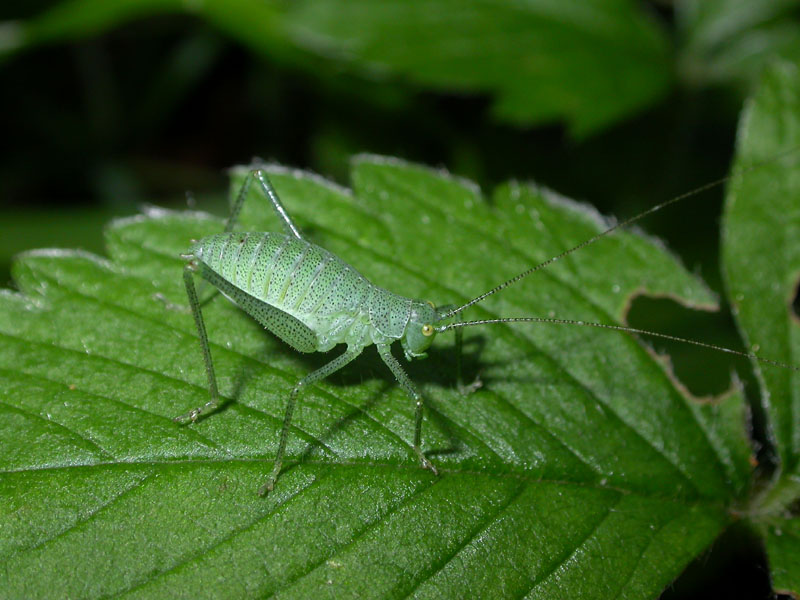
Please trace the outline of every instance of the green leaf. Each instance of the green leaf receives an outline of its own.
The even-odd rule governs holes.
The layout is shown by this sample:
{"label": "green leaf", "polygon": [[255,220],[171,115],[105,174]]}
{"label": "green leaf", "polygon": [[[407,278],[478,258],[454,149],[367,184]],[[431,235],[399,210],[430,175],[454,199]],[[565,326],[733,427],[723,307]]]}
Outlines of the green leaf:
{"label": "green leaf", "polygon": [[541,0],[523,3],[506,3],[454,0],[409,0],[401,2],[365,2],[307,1],[293,4],[283,17],[290,35],[297,45],[322,54],[330,54],[382,72],[404,76],[415,82],[441,90],[491,92],[495,97],[494,113],[502,119],[522,126],[559,119],[566,121],[575,135],[586,135],[645,107],[664,93],[670,81],[669,56],[665,34],[629,0],[564,2]]}
{"label": "green leaf", "polygon": [[186,3],[173,0],[69,0],[28,23],[7,27],[0,39],[0,48],[10,52],[41,43],[93,34],[132,19],[161,12],[187,11],[205,18],[260,53],[312,69],[317,77],[334,67],[339,72],[343,67],[368,78],[407,80],[421,87],[447,92],[492,94],[495,114],[504,121],[524,126],[563,119],[577,137],[592,133],[645,108],[662,96],[672,82],[668,39],[652,17],[630,0],[577,0],[569,1],[535,0],[523,3],[500,3],[481,0],[427,0],[339,2],[335,0],[282,2],[209,0],[199,3]]}
{"label": "green leaf", "polygon": [[[749,103],[740,124],[736,161],[739,172],[731,182],[727,195],[723,235],[724,273],[736,319],[744,338],[759,355],[795,365],[800,363],[800,324],[792,306],[800,280],[800,179],[797,152],[800,142],[800,75],[795,64],[779,63],[766,72],[757,93]],[[778,469],[766,489],[751,502],[750,517],[764,536],[775,590],[800,594],[800,529],[797,518],[788,511],[800,498],[800,372],[754,363],[764,410],[769,419],[768,433],[778,459]]]}
{"label": "green leaf", "polygon": [[779,525],[774,525],[769,528],[766,537],[766,546],[770,564],[770,569],[774,590],[779,593],[790,594],[795,597],[800,596],[800,517],[782,521]]}
{"label": "green leaf", "polygon": [[[765,164],[736,176],[729,186],[726,202],[723,251],[726,281],[738,324],[751,349],[764,356],[790,364],[800,364],[800,327],[792,306],[800,275],[800,173],[796,151],[800,144],[800,76],[795,65],[782,64],[766,72],[758,92],[748,105],[740,126],[735,167],[742,169],[761,163]],[[800,376],[796,371],[755,365],[778,456],[785,474],[800,474]],[[781,154],[787,155],[783,160],[771,160]]]}
{"label": "green leaf", "polygon": [[[422,470],[412,451],[414,407],[371,348],[341,373],[304,391],[294,416],[285,470],[269,497],[255,495],[270,470],[287,395],[296,380],[331,357],[297,355],[220,296],[207,303],[204,313],[225,408],[188,427],[170,419],[207,400],[206,378],[191,314],[165,306],[165,302],[185,305],[180,258],[192,239],[222,230],[223,220],[202,214],[155,211],[115,222],[107,229],[109,260],[69,250],[22,254],[12,271],[20,291],[0,293],[0,568],[0,589],[15,597],[243,597],[273,595],[306,598],[328,591],[336,597],[462,597],[465,588],[477,597],[653,598],[733,520],[732,511],[746,497],[750,474],[742,395],[735,391],[722,401],[702,402],[686,397],[655,353],[629,335],[585,327],[535,325],[478,327],[465,332],[467,376],[480,374],[484,387],[466,398],[455,391],[453,339],[442,334],[427,359],[406,366],[427,399],[422,444],[441,475]],[[301,172],[269,168],[283,202],[310,239],[350,262],[379,286],[441,304],[463,302],[508,277],[593,235],[608,224],[592,211],[535,186],[510,183],[497,189],[488,204],[474,185],[439,172],[385,158],[362,156],[352,166],[352,192]],[[484,301],[466,317],[538,315],[620,323],[634,294],[668,295],[702,309],[715,305],[711,294],[655,241],[621,231]],[[247,230],[279,230],[266,202],[254,196],[241,216]]]}
{"label": "green leaf", "polygon": [[796,20],[797,0],[772,0],[768,2],[754,2],[750,0],[683,0],[676,4],[679,29],[683,38],[678,57],[682,77],[689,83],[705,85],[711,83],[722,84],[735,83],[747,91],[757,84],[765,65],[779,57],[788,61],[800,62],[800,25]]}

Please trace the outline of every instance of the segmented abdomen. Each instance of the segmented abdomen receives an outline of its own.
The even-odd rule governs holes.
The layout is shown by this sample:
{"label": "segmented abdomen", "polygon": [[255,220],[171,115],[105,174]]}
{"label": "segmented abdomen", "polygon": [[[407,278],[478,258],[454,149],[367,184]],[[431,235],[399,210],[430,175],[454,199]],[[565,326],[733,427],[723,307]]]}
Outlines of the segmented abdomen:
{"label": "segmented abdomen", "polygon": [[232,232],[209,236],[197,243],[192,250],[194,255],[223,278],[250,295],[294,316],[313,315],[317,317],[343,314],[356,315],[368,297],[371,284],[354,269],[326,250],[304,240],[283,234],[268,232],[250,233]]}

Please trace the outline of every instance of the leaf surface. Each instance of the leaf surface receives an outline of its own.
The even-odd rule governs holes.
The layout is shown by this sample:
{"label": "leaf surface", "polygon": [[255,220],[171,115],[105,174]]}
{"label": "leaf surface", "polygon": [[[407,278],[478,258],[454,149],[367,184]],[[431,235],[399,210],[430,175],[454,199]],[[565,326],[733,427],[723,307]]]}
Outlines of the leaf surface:
{"label": "leaf surface", "polygon": [[333,68],[340,74],[343,69],[367,79],[406,81],[422,88],[453,93],[489,94],[494,98],[493,113],[506,122],[527,126],[544,122],[565,121],[576,136],[588,135],[647,107],[663,95],[671,83],[670,55],[666,36],[654,18],[630,0],[533,0],[522,3],[500,3],[483,0],[368,0],[342,3],[334,0],[290,2],[242,0],[210,0],[191,4],[174,0],[68,0],[26,24],[7,24],[0,48],[8,53],[42,43],[95,34],[127,21],[158,13],[187,12],[204,18],[264,56],[312,69],[316,78]]}
{"label": "leaf surface", "polygon": [[[792,364],[800,364],[800,325],[792,307],[800,276],[800,173],[796,151],[800,144],[800,78],[795,65],[783,63],[768,72],[744,116],[739,132],[736,167],[741,169],[755,164],[767,163],[733,178],[728,190],[723,235],[724,264],[730,299],[742,332],[751,349],[766,357]],[[800,463],[800,375],[795,371],[755,364],[762,390],[762,398],[769,417],[778,455],[786,474],[798,474]],[[771,160],[783,153],[784,160]]]}
{"label": "leaf surface", "polygon": [[[765,73],[760,88],[749,104],[740,124],[735,168],[739,169],[728,190],[723,231],[724,272],[733,309],[740,329],[751,350],[763,356],[792,365],[800,364],[800,323],[794,305],[800,279],[800,170],[797,153],[800,142],[800,75],[795,64],[779,63]],[[778,462],[777,469],[768,486],[751,504],[751,516],[764,536],[775,591],[784,591],[799,595],[800,551],[796,510],[800,492],[800,374],[797,370],[783,369],[754,363],[764,410],[768,418],[768,432]],[[755,163],[756,169],[746,170]]]}
{"label": "leaf surface", "polygon": [[795,518],[785,520],[770,527],[766,534],[766,547],[770,564],[770,572],[774,590],[779,593],[790,594],[796,597],[800,595],[800,519]]}
{"label": "leaf surface", "polygon": [[[659,593],[732,519],[730,510],[747,493],[750,469],[741,395],[704,403],[685,397],[647,346],[625,334],[578,327],[500,325],[466,330],[466,377],[480,374],[484,387],[466,398],[455,391],[453,339],[441,334],[427,359],[406,367],[427,399],[422,445],[442,473],[437,477],[419,467],[412,451],[414,407],[371,347],[344,371],[305,391],[295,412],[286,469],[267,499],[255,494],[269,472],[288,393],[294,382],[332,357],[294,353],[221,296],[203,308],[221,391],[228,404],[190,427],[170,420],[207,399],[205,374],[190,313],[166,308],[164,301],[185,305],[180,255],[193,239],[222,230],[223,221],[210,215],[153,210],[139,217],[115,221],[107,230],[109,260],[74,251],[40,251],[21,255],[13,270],[19,292],[0,293],[0,529],[0,587],[15,596],[245,597],[274,595],[304,598],[329,590],[337,597],[459,597],[467,585],[477,596],[524,597],[649,598]],[[607,225],[590,209],[533,186],[511,183],[497,189],[488,203],[474,185],[443,173],[383,157],[362,156],[352,164],[352,192],[304,173],[273,166],[269,170],[284,204],[308,237],[348,261],[378,285],[439,304],[463,302],[529,266],[575,245]],[[468,317],[537,315],[620,323],[633,293],[668,295],[703,309],[715,305],[710,293],[655,241],[622,231],[485,300]],[[242,211],[246,230],[280,230],[266,202],[254,195]]]}
{"label": "leaf surface", "polygon": [[678,53],[678,64],[684,78],[690,84],[736,84],[748,91],[757,85],[765,66],[779,57],[787,62],[800,60],[800,26],[796,18],[797,3],[793,0],[775,0],[768,2],[752,2],[748,0],[683,0],[676,5],[681,42]]}

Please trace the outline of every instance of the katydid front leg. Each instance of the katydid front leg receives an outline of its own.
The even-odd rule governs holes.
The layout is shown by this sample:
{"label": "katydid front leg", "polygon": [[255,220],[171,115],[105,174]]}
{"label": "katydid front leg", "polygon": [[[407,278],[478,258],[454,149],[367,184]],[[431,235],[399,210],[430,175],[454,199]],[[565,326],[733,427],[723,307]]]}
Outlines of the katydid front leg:
{"label": "katydid front leg", "polygon": [[431,470],[434,475],[438,475],[438,471],[433,464],[424,454],[421,449],[421,431],[423,412],[423,400],[412,381],[406,373],[399,362],[391,353],[391,348],[389,344],[377,344],[378,352],[385,363],[390,369],[395,376],[397,380],[415,403],[415,417],[413,449],[415,453],[420,460],[423,468]]}

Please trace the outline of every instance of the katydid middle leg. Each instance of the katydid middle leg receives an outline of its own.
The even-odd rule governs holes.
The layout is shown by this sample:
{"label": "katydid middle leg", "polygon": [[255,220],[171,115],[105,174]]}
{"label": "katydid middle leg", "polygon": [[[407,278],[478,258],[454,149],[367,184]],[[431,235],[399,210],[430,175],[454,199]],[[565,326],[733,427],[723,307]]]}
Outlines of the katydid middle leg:
{"label": "katydid middle leg", "polygon": [[345,366],[361,354],[363,347],[348,347],[344,353],[325,365],[301,379],[294,387],[290,394],[281,430],[280,437],[273,470],[268,480],[258,491],[259,495],[265,495],[271,491],[281,470],[285,450],[292,417],[298,393],[304,387],[327,377]]}

